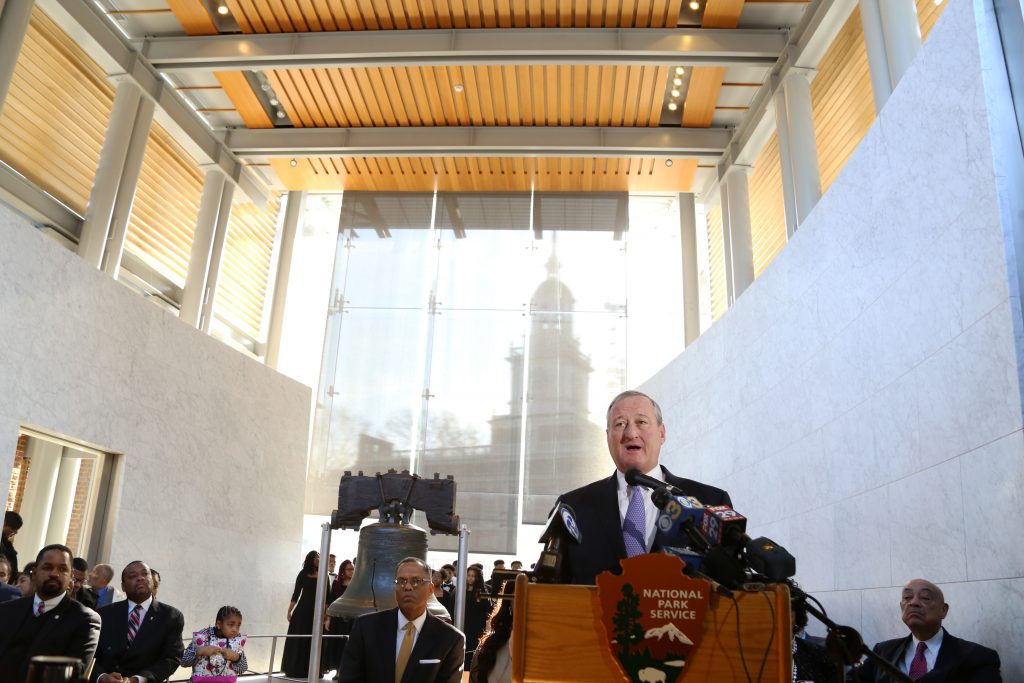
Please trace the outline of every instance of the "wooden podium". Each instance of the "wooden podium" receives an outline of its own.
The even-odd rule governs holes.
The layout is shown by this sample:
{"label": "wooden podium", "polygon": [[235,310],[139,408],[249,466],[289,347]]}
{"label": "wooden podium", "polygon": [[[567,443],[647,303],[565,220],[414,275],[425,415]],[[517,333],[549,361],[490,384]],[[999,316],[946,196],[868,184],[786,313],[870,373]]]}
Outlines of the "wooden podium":
{"label": "wooden podium", "polygon": [[[600,619],[601,612],[596,587],[564,585],[530,584],[522,574],[516,581],[512,643],[512,680],[516,683],[538,683],[553,682],[620,683],[628,680],[620,671],[610,649],[607,636]],[[749,681],[743,663],[752,681],[785,683],[792,680],[792,626],[789,589],[784,585],[773,585],[762,591],[734,591],[735,603],[725,596],[713,595],[705,620],[704,639],[687,660],[681,683],[723,683]]]}

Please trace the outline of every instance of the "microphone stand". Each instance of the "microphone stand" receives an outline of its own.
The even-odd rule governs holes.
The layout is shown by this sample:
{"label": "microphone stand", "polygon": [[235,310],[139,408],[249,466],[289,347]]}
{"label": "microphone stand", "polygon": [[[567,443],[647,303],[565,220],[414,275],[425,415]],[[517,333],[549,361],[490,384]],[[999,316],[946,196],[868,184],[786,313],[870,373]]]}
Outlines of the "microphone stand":
{"label": "microphone stand", "polygon": [[787,581],[794,596],[804,602],[807,613],[826,626],[828,633],[826,641],[826,649],[830,658],[842,665],[855,665],[864,655],[895,681],[902,683],[913,683],[912,679],[865,645],[862,637],[854,628],[837,624],[808,601],[808,595],[791,581]]}

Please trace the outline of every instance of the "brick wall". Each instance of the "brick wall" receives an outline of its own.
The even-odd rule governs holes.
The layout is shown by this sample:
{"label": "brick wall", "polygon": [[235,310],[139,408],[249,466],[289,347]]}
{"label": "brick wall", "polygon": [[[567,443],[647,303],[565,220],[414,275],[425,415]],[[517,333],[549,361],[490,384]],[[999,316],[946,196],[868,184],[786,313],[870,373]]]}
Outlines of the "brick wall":
{"label": "brick wall", "polygon": [[66,544],[78,556],[84,555],[83,538],[85,515],[96,459],[86,458],[81,460],[76,486],[74,500],[72,507]]}
{"label": "brick wall", "polygon": [[29,470],[30,462],[25,453],[27,445],[28,437],[23,435],[18,439],[8,491],[5,510],[10,511],[20,511]]}

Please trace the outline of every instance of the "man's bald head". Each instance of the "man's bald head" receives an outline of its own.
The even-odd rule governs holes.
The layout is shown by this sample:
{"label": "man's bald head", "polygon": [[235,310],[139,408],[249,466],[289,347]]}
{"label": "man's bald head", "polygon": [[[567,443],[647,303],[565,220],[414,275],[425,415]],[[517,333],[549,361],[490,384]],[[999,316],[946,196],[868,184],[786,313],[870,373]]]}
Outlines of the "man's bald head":
{"label": "man's bald head", "polygon": [[938,632],[941,627],[941,623],[948,613],[948,606],[945,602],[942,590],[935,584],[924,579],[913,579],[904,586],[900,603],[903,621],[918,640],[928,640]]}

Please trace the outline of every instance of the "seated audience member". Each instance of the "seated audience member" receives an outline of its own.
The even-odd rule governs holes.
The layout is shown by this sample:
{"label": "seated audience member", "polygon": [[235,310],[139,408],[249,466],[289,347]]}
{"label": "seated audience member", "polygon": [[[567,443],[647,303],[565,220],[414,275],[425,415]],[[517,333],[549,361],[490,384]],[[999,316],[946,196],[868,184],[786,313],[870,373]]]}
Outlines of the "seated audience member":
{"label": "seated audience member", "polygon": [[161,576],[159,572],[155,569],[150,569],[153,577],[153,596],[157,596],[161,580]]}
{"label": "seated audience member", "polygon": [[18,574],[14,585],[20,590],[22,597],[26,597],[31,596],[34,592],[34,587],[32,581],[32,576],[30,572],[22,572]]}
{"label": "seated audience member", "polygon": [[806,633],[806,627],[808,623],[808,615],[806,603],[802,600],[792,600],[793,626],[793,658],[794,680],[812,682],[831,683],[841,679],[841,667],[830,659],[824,647],[811,639]]}
{"label": "seated audience member", "polygon": [[122,571],[122,588],[128,598],[101,608],[102,628],[94,667],[91,678],[92,683],[159,683],[168,679],[178,668],[184,650],[182,639],[184,620],[182,613],[172,606],[159,602],[153,595],[153,578],[150,568],[143,561],[132,561]]}
{"label": "seated audience member", "polygon": [[427,613],[427,602],[432,592],[431,569],[422,559],[409,557],[400,561],[396,569],[395,592],[398,608],[364,615],[355,620],[349,641],[344,651],[339,678],[343,683],[461,683],[464,661],[464,636],[455,627]]}
{"label": "seated audience member", "polygon": [[11,574],[11,568],[6,556],[0,555],[0,602],[23,597],[19,588],[11,582],[15,579]]}
{"label": "seated audience member", "polygon": [[87,607],[94,609],[96,608],[96,600],[94,594],[86,588],[85,582],[87,577],[88,565],[87,561],[83,558],[79,557],[74,557],[72,563],[72,585],[70,591],[71,597]]}
{"label": "seated audience member", "polygon": [[193,666],[192,683],[201,683],[204,679],[216,683],[230,683],[236,680],[238,675],[244,674],[247,668],[247,662],[244,650],[246,636],[241,632],[242,614],[235,606],[222,606],[217,613],[214,626],[208,627],[195,632],[192,641],[182,656],[181,666]]}
{"label": "seated audience member", "polygon": [[485,633],[479,642],[473,656],[470,671],[470,683],[511,683],[511,673],[510,640],[513,625],[512,600],[501,600],[489,618]]}
{"label": "seated audience member", "polygon": [[[872,648],[875,652],[913,680],[925,683],[1001,683],[999,655],[994,650],[953,636],[941,626],[948,611],[941,588],[924,579],[913,579],[903,589],[900,604],[903,620],[910,632],[907,636],[878,643]],[[868,660],[851,671],[850,680],[865,683],[888,683],[893,679]]]}
{"label": "seated audience member", "polygon": [[92,660],[97,647],[100,629],[100,616],[69,597],[68,590],[71,582],[72,556],[70,549],[62,545],[49,545],[40,550],[32,577],[33,595],[0,604],[0,683],[12,683],[26,680],[27,668],[32,658],[41,655],[74,657],[82,661],[84,670]]}
{"label": "seated audience member", "polygon": [[522,571],[523,565],[521,561],[517,560],[512,560],[510,567],[513,571]]}
{"label": "seated audience member", "polygon": [[10,570],[12,578],[18,574],[19,567],[17,558],[18,554],[13,544],[13,539],[23,525],[23,519],[17,512],[11,511],[6,511],[5,513],[2,531],[0,535],[0,554],[6,557],[10,564]]}
{"label": "seated audience member", "polygon": [[96,564],[88,575],[88,585],[95,599],[96,608],[101,608],[113,603],[120,597],[116,595],[115,587],[111,585],[114,575],[114,571],[112,566],[108,564]]}

